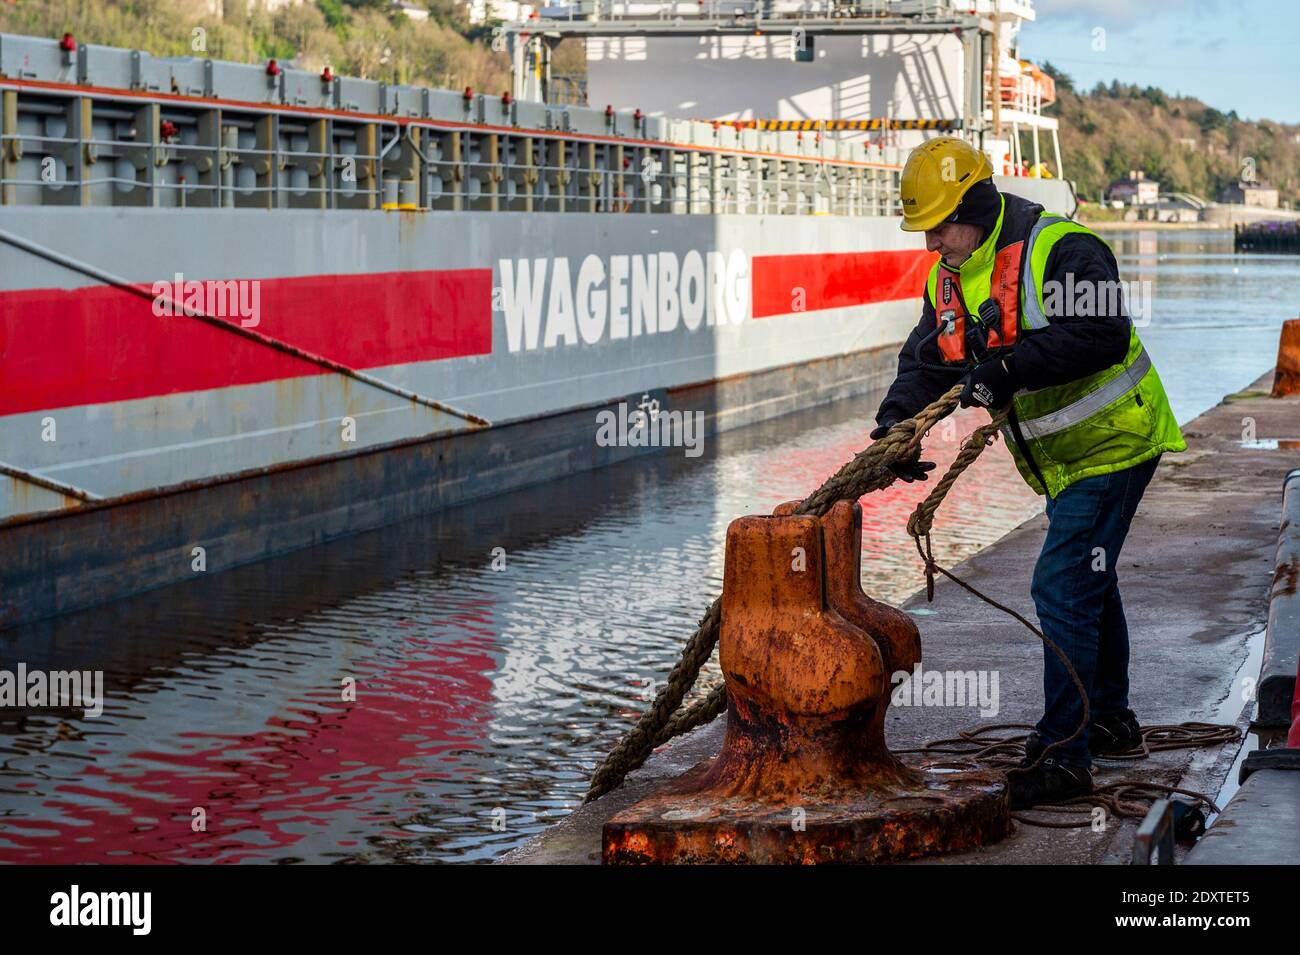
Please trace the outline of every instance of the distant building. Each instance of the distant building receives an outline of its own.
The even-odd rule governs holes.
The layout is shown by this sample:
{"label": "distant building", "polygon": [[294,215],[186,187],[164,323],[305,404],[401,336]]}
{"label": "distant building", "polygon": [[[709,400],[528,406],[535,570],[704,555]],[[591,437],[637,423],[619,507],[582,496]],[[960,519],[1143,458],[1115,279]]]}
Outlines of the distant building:
{"label": "distant building", "polygon": [[235,9],[241,4],[249,11],[259,7],[268,11],[274,11],[289,6],[302,4],[306,0],[207,0],[207,7],[210,14],[219,18],[224,18],[225,11]]}
{"label": "distant building", "polygon": [[400,11],[408,18],[415,21],[427,21],[430,15],[428,6],[402,0],[393,0],[393,6]]}
{"label": "distant building", "polygon": [[519,2],[515,0],[468,0],[466,4],[470,23],[483,23],[490,19],[505,21],[527,20],[537,8],[537,5]]}
{"label": "distant building", "polygon": [[[226,11],[235,8],[241,4],[250,11],[258,7],[271,12],[293,5],[300,5],[308,0],[206,0],[208,13],[223,19]],[[392,5],[412,20],[422,21],[429,19],[429,10],[427,5],[399,0],[392,0]]]}
{"label": "distant building", "polygon": [[1143,170],[1132,170],[1128,177],[1112,182],[1105,193],[1107,199],[1133,205],[1148,205],[1156,203],[1159,197],[1159,182],[1147,179]]}
{"label": "distant building", "polygon": [[1279,194],[1277,188],[1256,182],[1238,182],[1230,185],[1224,189],[1221,195],[1221,201],[1255,207],[1275,209],[1279,207]]}
{"label": "distant building", "polygon": [[1189,223],[1201,221],[1202,217],[1201,208],[1192,202],[1182,197],[1163,197],[1155,205],[1155,221]]}

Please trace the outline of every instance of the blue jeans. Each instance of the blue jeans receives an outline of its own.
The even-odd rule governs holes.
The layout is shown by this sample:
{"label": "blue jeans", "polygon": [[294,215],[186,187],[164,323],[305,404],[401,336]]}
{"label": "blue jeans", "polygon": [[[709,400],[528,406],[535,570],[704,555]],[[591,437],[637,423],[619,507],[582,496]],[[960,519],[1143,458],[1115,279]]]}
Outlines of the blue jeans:
{"label": "blue jeans", "polygon": [[[1061,648],[1078,674],[1089,697],[1093,720],[1128,709],[1129,636],[1118,586],[1117,566],[1121,549],[1140,500],[1158,464],[1159,456],[1125,470],[1078,480],[1047,501],[1048,531],[1034,571],[1031,591],[1043,633]],[[1044,742],[1051,744],[1073,735],[1082,718],[1082,706],[1077,689],[1057,655],[1045,645],[1044,685],[1045,713],[1035,728]],[[1053,752],[1062,764],[1090,767],[1091,762],[1086,731],[1079,739]]]}

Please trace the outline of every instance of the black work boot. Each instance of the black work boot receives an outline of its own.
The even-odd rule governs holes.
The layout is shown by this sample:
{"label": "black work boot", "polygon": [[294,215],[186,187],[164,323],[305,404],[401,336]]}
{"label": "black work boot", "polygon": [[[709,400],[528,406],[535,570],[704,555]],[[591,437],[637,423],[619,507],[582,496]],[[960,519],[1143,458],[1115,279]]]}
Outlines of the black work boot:
{"label": "black work boot", "polygon": [[1126,709],[1113,714],[1095,718],[1090,725],[1089,748],[1093,757],[1122,754],[1141,750],[1143,739],[1141,729],[1133,711]]}
{"label": "black work boot", "polygon": [[1046,745],[1036,731],[1031,731],[1025,739],[1024,744],[1025,754],[1019,764],[1020,768],[1027,769],[1035,763],[1042,752],[1046,749]]}
{"label": "black work boot", "polygon": [[1011,811],[1029,809],[1035,806],[1063,801],[1092,792],[1093,783],[1090,771],[1084,767],[1063,765],[1053,756],[1049,755],[1035,768],[1028,770],[1012,770],[1007,777]]}

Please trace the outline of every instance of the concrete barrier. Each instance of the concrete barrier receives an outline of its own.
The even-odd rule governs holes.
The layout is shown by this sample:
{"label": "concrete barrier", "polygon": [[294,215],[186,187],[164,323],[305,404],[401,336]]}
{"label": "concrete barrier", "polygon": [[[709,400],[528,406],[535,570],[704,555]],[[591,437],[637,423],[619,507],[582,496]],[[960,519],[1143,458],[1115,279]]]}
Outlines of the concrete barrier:
{"label": "concrete barrier", "polygon": [[1292,723],[1291,706],[1295,693],[1297,669],[1300,664],[1300,528],[1300,468],[1289,472],[1283,482],[1283,505],[1272,586],[1270,592],[1267,629],[1258,692],[1257,725],[1265,728],[1288,729]]}
{"label": "concrete barrier", "polygon": [[1240,771],[1241,786],[1221,815],[1188,857],[1188,864],[1300,864],[1296,848],[1300,843],[1300,750],[1296,746],[1293,708],[1300,657],[1300,595],[1296,594],[1300,576],[1300,468],[1289,472],[1283,482],[1283,505],[1269,605],[1267,633],[1259,687],[1256,725],[1265,728],[1292,728],[1290,746],[1250,752]]}
{"label": "concrete barrier", "polygon": [[1227,806],[1223,813],[1188,856],[1188,865],[1294,865],[1300,862],[1296,849],[1300,842],[1300,772],[1276,769],[1254,772]]}

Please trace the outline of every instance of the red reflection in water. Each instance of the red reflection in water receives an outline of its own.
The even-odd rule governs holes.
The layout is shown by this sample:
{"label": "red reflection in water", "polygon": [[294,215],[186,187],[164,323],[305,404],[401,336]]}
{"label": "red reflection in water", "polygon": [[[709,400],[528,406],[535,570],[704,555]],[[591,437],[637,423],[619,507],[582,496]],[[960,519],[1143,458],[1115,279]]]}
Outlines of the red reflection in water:
{"label": "red reflection in water", "polygon": [[[905,525],[916,505],[926,497],[954,459],[968,433],[989,420],[986,412],[963,408],[934,427],[923,443],[922,458],[937,463],[927,482],[897,482],[887,489],[863,496],[863,576],[871,578],[873,563],[889,568],[878,576],[905,581],[890,592],[875,592],[877,597],[898,602],[923,584],[923,565]],[[954,484],[937,513],[933,534],[936,560],[943,563],[963,558],[1033,512],[1041,499],[1023,482],[1000,436]],[[788,449],[779,457],[763,459],[770,472],[763,476],[779,487],[795,486],[810,493],[871,442],[868,436],[875,422],[865,422],[860,432],[814,448]]]}
{"label": "red reflection in water", "polygon": [[[448,751],[480,748],[462,729],[488,720],[495,643],[489,607],[449,620],[458,633],[479,634],[452,642],[429,638],[405,638],[400,662],[328,660],[336,674],[322,678],[322,688],[285,702],[265,723],[265,729],[246,736],[178,730],[167,740],[185,752],[133,751],[113,761],[88,762],[81,783],[62,783],[41,803],[42,818],[10,816],[0,827],[0,861],[25,863],[240,862],[291,856],[294,844],[324,835],[338,848],[357,846],[357,828],[389,838],[416,838],[397,828],[401,815],[429,808],[420,784],[452,776],[455,763],[437,759]],[[356,702],[341,702],[340,680],[349,674],[357,679]],[[207,832],[191,831],[192,811],[199,806],[206,812]],[[148,712],[145,725],[161,723],[165,716]],[[386,820],[394,823],[390,831],[375,829]],[[148,697],[135,701],[149,707]]]}

